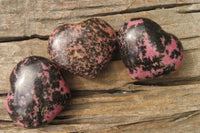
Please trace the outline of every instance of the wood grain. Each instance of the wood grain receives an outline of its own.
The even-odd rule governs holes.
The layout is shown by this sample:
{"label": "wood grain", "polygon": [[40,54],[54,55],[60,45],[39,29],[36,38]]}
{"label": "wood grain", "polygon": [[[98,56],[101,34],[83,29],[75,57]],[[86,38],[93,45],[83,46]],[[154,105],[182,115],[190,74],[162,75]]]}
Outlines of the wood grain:
{"label": "wood grain", "polygon": [[[22,37],[29,37],[33,35],[37,35],[44,36],[48,35],[59,25],[66,23],[77,23],[86,19],[90,17],[99,17],[105,20],[112,25],[115,30],[118,30],[125,20],[134,17],[146,17],[152,19],[162,25],[167,25],[166,29],[170,29],[168,31],[175,33],[179,37],[185,37],[187,33],[191,35],[192,36],[198,34],[199,36],[199,26],[194,26],[193,24],[195,23],[199,25],[199,13],[197,12],[190,14],[184,14],[179,12],[184,9],[190,12],[198,10],[200,8],[196,5],[200,4],[199,0],[167,0],[169,1],[161,0],[102,0],[104,1],[96,0],[91,1],[85,0],[70,0],[72,1],[63,0],[58,2],[54,1],[42,0],[15,0],[17,1],[9,0],[0,0],[0,17],[2,20],[0,26],[0,36],[1,40],[8,40],[13,38]],[[175,32],[183,28],[186,32]],[[183,21],[183,16],[187,22]],[[187,31],[187,27],[192,29],[188,30]],[[164,8],[165,10],[161,9]]]}
{"label": "wood grain", "polygon": [[[125,132],[148,133],[163,133],[174,132],[178,133],[187,132],[200,132],[200,106],[199,102],[200,98],[200,19],[200,0],[101,0],[95,0],[91,1],[85,0],[62,0],[58,1],[42,0],[0,0],[0,16],[1,20],[0,27],[0,119],[0,132],[17,132],[32,133],[49,132],[53,133],[78,132]],[[65,109],[49,125],[35,129],[25,129],[15,125],[11,120],[5,108],[5,98],[10,89],[9,80],[9,76],[13,68],[19,61],[28,56],[35,55],[49,58],[47,51],[47,42],[48,36],[57,26],[67,23],[78,23],[90,17],[98,17],[108,22],[117,32],[120,26],[128,19],[135,17],[144,17],[149,18],[157,22],[165,30],[177,36],[181,41],[184,47],[185,59],[182,68],[177,72],[173,74],[152,80],[137,81],[130,78],[127,73],[125,68],[117,53],[111,62],[95,80],[89,80],[69,74],[63,70],[63,74],[71,89],[72,93],[72,97]]]}
{"label": "wood grain", "polygon": [[[49,125],[45,127],[37,129],[31,130],[27,130],[27,132],[32,131],[36,132],[39,131],[51,131],[55,132],[58,131],[63,132],[67,129],[70,131],[99,130],[100,131],[106,128],[112,131],[134,131],[132,130],[141,131],[168,131],[176,128],[176,126],[191,124],[189,129],[200,130],[199,126],[196,125],[199,123],[200,107],[199,101],[200,99],[199,95],[200,93],[200,84],[194,85],[168,86],[166,87],[162,86],[136,86],[130,85],[120,88],[120,92],[116,91],[111,93],[105,92],[98,92],[91,94],[91,92],[83,93],[78,91],[76,92],[72,92],[72,95],[75,95],[71,101],[69,105],[67,105],[65,110],[57,116],[55,120]],[[10,126],[12,130],[24,131],[24,129],[19,127],[12,124],[7,114],[0,114],[0,118],[6,122],[0,127],[7,129],[6,126]],[[1,97],[0,101],[5,103],[5,97]],[[76,126],[76,129],[72,128],[72,126]],[[1,107],[1,110],[6,110]],[[88,93],[90,95],[83,95]],[[191,121],[194,119],[196,121]]]}

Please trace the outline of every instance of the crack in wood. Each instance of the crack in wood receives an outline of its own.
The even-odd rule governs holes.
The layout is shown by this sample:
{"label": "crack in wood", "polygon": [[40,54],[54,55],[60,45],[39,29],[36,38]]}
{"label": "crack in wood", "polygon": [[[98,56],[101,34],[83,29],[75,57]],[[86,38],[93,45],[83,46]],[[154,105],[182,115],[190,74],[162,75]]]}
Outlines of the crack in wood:
{"label": "crack in wood", "polygon": [[[69,11],[72,11],[84,9],[84,10],[87,9],[96,9],[101,8],[114,7],[120,6],[124,6],[127,4],[113,4],[109,5],[100,5],[86,6],[88,5],[81,7],[80,6],[69,9],[69,8],[63,10]],[[63,11],[62,7],[60,10],[59,8],[57,9],[50,10],[53,11]],[[78,3],[77,3],[78,5],[80,4]]]}
{"label": "crack in wood", "polygon": [[181,40],[185,40],[192,39],[199,38],[200,36],[196,35],[198,36],[191,36],[182,38],[178,38]]}
{"label": "crack in wood", "polygon": [[0,93],[0,97],[5,96],[7,96],[7,93]]}
{"label": "crack in wood", "polygon": [[104,90],[82,90],[84,91],[78,90],[79,91],[75,90],[71,90],[71,95],[72,93],[73,98],[81,97],[85,97],[101,94],[123,94],[128,92],[129,93],[136,93],[144,91],[145,91],[147,90],[136,89],[132,90],[134,89],[124,90],[120,88],[116,88],[118,89]]}
{"label": "crack in wood", "polygon": [[185,6],[190,5],[197,4],[199,3],[184,3],[182,4],[174,4],[162,5],[158,5],[145,7],[141,7],[133,9],[127,9],[120,11],[105,13],[99,13],[91,15],[80,16],[82,17],[80,18],[95,17],[99,17],[110,16],[120,14],[125,14],[130,13],[141,12],[155,10],[159,8],[162,9],[168,9],[172,8]]}
{"label": "crack in wood", "polygon": [[106,5],[92,6],[78,7],[77,7],[71,10],[87,9],[93,9],[102,8],[113,7],[117,6],[115,7],[120,6],[127,5],[125,4],[113,4],[111,5]]}
{"label": "crack in wood", "polygon": [[171,122],[177,122],[189,119],[190,118],[195,116],[200,115],[200,110],[195,110],[193,111],[185,112],[177,114],[175,114],[171,116],[172,118]]}
{"label": "crack in wood", "polygon": [[[73,98],[77,98],[81,97],[82,98],[90,96],[92,96],[100,94],[119,94],[132,93],[136,93],[144,91],[145,91],[147,90],[135,89],[134,90],[132,89],[126,90],[118,88],[119,89],[104,90],[82,90],[84,91],[80,90],[79,91],[75,90],[71,90],[71,94]],[[8,93],[0,93],[0,97],[8,96],[7,95]]]}
{"label": "crack in wood", "polygon": [[11,42],[22,41],[34,39],[47,40],[48,40],[49,36],[47,35],[44,36],[40,35],[35,35],[37,34],[29,36],[15,37],[1,37],[0,39],[0,43],[3,42]]}
{"label": "crack in wood", "polygon": [[[190,119],[190,118],[200,115],[200,110],[194,110],[192,111],[184,112],[175,114],[168,116],[156,117],[150,118],[146,120],[143,120],[135,122],[124,124],[117,124],[116,122],[117,126],[116,127],[120,129],[121,128],[122,128],[135,125],[149,123],[153,123],[158,122],[165,121],[169,123],[174,123],[179,122]],[[52,125],[69,124],[78,124],[85,123],[83,124],[89,123],[91,123],[86,121],[89,120],[89,122],[92,118],[91,117],[87,118],[81,118],[81,115],[79,120],[78,117],[78,115],[75,119],[73,115],[70,115],[66,116],[57,116],[54,121],[48,124]],[[82,119],[86,120],[85,122],[81,121]],[[109,118],[108,116],[107,120]],[[97,123],[100,124],[102,123]],[[104,122],[103,124],[105,124]]]}
{"label": "crack in wood", "polygon": [[191,51],[199,51],[200,49],[200,48],[191,48],[193,49],[188,49],[184,50],[184,52]]}
{"label": "crack in wood", "polygon": [[132,83],[135,85],[139,85],[148,86],[152,85],[157,86],[176,86],[190,84],[195,84],[199,83],[200,79],[199,75],[198,77],[185,78],[181,79],[175,79],[177,80],[172,79],[168,78],[170,79],[151,79],[143,81],[138,81]]}
{"label": "crack in wood", "polygon": [[177,122],[188,119],[194,116],[200,115],[200,110],[193,110],[195,111],[191,111],[180,113],[175,114],[170,116],[160,117],[152,118],[148,120],[141,121],[125,124],[124,124],[116,126],[116,127],[120,129],[125,127],[141,124],[150,123],[164,121],[173,122]]}
{"label": "crack in wood", "polygon": [[[9,42],[24,41],[33,39],[48,40],[49,36],[50,35],[43,35],[33,34],[35,35],[27,36],[12,37],[0,37],[0,43]],[[198,35],[194,36],[191,36],[182,38],[178,38],[181,40],[185,40],[199,38],[200,36]],[[114,56],[113,60],[119,60],[119,56],[117,59],[116,57],[118,56],[115,56],[116,53],[117,55],[119,50],[117,49],[114,55]],[[118,35],[118,31],[116,31],[117,36]]]}
{"label": "crack in wood", "polygon": [[200,10],[191,10],[189,11],[179,11],[177,12],[181,14],[194,13],[200,13]]}
{"label": "crack in wood", "polygon": [[1,120],[0,118],[0,124],[2,122],[11,123],[13,121],[9,120]]}

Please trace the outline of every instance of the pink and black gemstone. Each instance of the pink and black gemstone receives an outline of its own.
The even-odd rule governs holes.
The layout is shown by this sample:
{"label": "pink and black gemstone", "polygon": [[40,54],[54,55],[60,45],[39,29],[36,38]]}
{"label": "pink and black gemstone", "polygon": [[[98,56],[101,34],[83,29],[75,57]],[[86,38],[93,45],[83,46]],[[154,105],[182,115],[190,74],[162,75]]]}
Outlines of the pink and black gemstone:
{"label": "pink and black gemstone", "polygon": [[63,109],[66,104],[67,100],[70,96],[70,91],[59,70],[56,65],[45,58],[36,56],[32,56],[26,58],[18,63],[13,70],[10,76],[11,92],[7,94],[6,103],[6,108],[12,120],[19,125],[25,127],[37,127],[50,122],[54,119],[59,112]]}
{"label": "pink and black gemstone", "polygon": [[67,24],[60,26],[53,31],[49,38],[48,46],[48,50],[51,57],[53,61],[63,68],[74,74],[87,78],[95,78],[98,74],[105,66],[111,59],[114,49],[115,51],[117,41],[117,37],[115,32],[109,24],[102,20],[97,18],[92,18],[77,24]]}
{"label": "pink and black gemstone", "polygon": [[140,79],[152,78],[171,73],[177,70],[181,67],[184,58],[183,53],[183,48],[181,42],[173,35],[165,32],[158,24],[151,20],[146,18],[134,18],[125,22],[121,28],[119,32],[119,45],[121,52],[121,56],[126,67],[127,67],[129,75],[133,78]]}

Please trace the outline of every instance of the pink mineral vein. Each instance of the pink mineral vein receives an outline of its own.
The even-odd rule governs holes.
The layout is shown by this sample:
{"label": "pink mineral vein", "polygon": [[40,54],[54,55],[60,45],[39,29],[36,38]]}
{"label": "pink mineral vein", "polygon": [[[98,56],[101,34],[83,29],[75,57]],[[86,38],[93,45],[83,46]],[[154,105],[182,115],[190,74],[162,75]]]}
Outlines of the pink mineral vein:
{"label": "pink mineral vein", "polygon": [[21,126],[24,127],[24,124],[19,121],[16,122],[16,123]]}
{"label": "pink mineral vein", "polygon": [[49,77],[49,72],[45,71],[43,73],[45,74],[43,75],[49,79],[50,75]]}
{"label": "pink mineral vein", "polygon": [[48,68],[45,64],[41,62],[41,65],[44,70],[48,70]]}
{"label": "pink mineral vein", "polygon": [[155,51],[157,50],[156,47],[154,47],[152,46],[150,41],[149,40],[148,34],[146,33],[144,33],[144,44],[140,44],[140,43],[138,44],[146,46],[146,52],[145,57],[148,58],[153,59],[154,56],[159,56],[159,52]]}
{"label": "pink mineral vein", "polygon": [[65,81],[63,80],[65,79],[63,79],[59,81],[60,87],[61,89],[62,87],[64,91],[61,91],[61,95],[62,94],[70,93],[70,90],[67,85]]}
{"label": "pink mineral vein", "polygon": [[131,74],[129,70],[127,68],[128,73],[132,78],[136,78],[136,77],[140,79],[143,79],[148,76],[149,77],[153,77],[152,73],[149,71],[143,71],[141,66],[141,68],[137,67],[137,69],[136,67],[137,71],[134,70],[132,74]]}
{"label": "pink mineral vein", "polygon": [[29,58],[26,58],[23,63],[24,64],[26,64],[28,62]]}
{"label": "pink mineral vein", "polygon": [[165,42],[165,37],[162,37],[161,40],[161,41],[164,46]]}
{"label": "pink mineral vein", "polygon": [[[168,55],[165,50],[164,56],[162,60],[163,65],[164,64],[171,65],[175,64],[175,69],[176,69],[180,68],[183,62],[183,58],[181,61],[181,59],[183,56],[183,51],[182,53],[177,47],[177,42],[172,36],[171,39],[171,44],[166,47],[166,50],[168,50]],[[176,58],[172,59],[170,56],[174,50],[180,51],[181,52],[181,54],[176,60]]]}
{"label": "pink mineral vein", "polygon": [[129,20],[128,22],[127,29],[134,25],[136,27],[139,25],[137,24],[142,24],[143,22],[143,20],[141,19],[132,21]]}
{"label": "pink mineral vein", "polygon": [[8,113],[12,114],[14,112],[12,111],[11,111],[9,106],[8,105],[8,100],[14,98],[9,95],[7,95],[5,105],[8,112]]}
{"label": "pink mineral vein", "polygon": [[[61,112],[64,107],[60,105],[58,105],[58,106],[54,108],[55,109],[51,111],[46,114],[44,114],[44,120],[43,121],[51,122],[56,116],[59,112]],[[56,105],[55,104],[55,106],[56,106]]]}
{"label": "pink mineral vein", "polygon": [[[33,113],[34,111],[33,115],[33,118],[37,117],[38,107],[37,107],[39,105],[36,105],[36,106],[35,105],[33,109],[34,109]],[[38,121],[36,119],[33,120]]]}

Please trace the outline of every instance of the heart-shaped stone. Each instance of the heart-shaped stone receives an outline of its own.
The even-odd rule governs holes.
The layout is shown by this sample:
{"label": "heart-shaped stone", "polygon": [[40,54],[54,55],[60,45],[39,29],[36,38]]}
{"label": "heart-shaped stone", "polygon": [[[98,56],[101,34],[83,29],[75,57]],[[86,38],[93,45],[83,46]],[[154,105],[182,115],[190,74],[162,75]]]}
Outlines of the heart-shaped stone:
{"label": "heart-shaped stone", "polygon": [[25,127],[37,127],[50,122],[54,119],[59,112],[63,109],[67,102],[67,100],[70,96],[70,91],[59,70],[56,65],[45,58],[36,56],[32,56],[26,58],[18,63],[10,75],[11,91],[7,96],[6,103],[6,107],[11,119],[19,125]]}
{"label": "heart-shaped stone", "polygon": [[128,69],[128,73],[132,78],[141,79],[157,77],[163,75],[173,72],[179,69],[183,62],[183,48],[181,42],[174,35],[164,32],[158,24],[153,21],[149,19],[143,18],[135,18],[129,20],[124,23],[119,32],[119,41],[121,56],[125,65]]}
{"label": "heart-shaped stone", "polygon": [[115,50],[117,41],[117,37],[115,32],[109,24],[102,20],[97,18],[92,18],[77,24],[67,24],[60,26],[53,31],[49,38],[48,46],[48,50],[51,57],[53,61],[57,63],[59,66],[72,73],[86,78],[95,78],[98,74],[111,59],[113,51]]}

